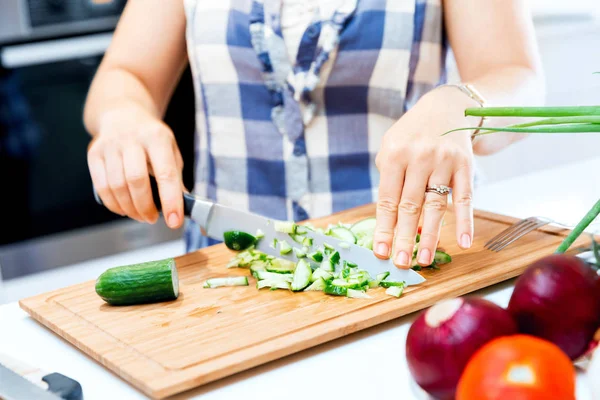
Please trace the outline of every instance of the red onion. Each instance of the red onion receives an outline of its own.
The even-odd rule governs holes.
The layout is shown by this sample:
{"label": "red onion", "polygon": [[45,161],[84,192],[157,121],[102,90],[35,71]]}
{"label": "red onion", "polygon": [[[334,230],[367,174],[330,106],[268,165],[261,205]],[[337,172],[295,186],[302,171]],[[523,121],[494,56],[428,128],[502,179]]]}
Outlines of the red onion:
{"label": "red onion", "polygon": [[483,345],[494,338],[517,333],[517,326],[509,312],[490,301],[473,297],[465,297],[443,301],[433,306],[419,316],[412,325],[408,333],[406,348],[406,353],[409,369],[416,382],[429,394],[440,399],[452,399],[460,377],[471,356]]}
{"label": "red onion", "polygon": [[517,281],[507,309],[513,314],[521,333],[531,334],[552,342],[562,349],[572,359],[576,359],[586,351],[600,323],[600,290],[598,290],[598,275],[584,262],[577,257],[560,254],[555,254],[543,258],[533,263]]}

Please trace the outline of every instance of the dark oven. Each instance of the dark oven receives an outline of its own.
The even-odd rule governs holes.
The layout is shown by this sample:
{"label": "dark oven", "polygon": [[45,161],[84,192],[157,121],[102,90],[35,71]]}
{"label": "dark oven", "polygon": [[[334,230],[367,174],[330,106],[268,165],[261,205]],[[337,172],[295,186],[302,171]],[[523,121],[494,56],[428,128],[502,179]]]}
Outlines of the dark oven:
{"label": "dark oven", "polygon": [[[1,275],[6,279],[177,238],[180,232],[170,230],[162,223],[151,226],[118,217],[95,203],[85,155],[90,140],[82,124],[82,111],[89,84],[108,44],[126,0],[1,0],[0,5],[0,208],[5,216],[0,231],[0,259]],[[187,188],[191,187],[193,164],[193,127],[194,109],[193,88],[189,68],[185,73],[171,101],[165,120],[174,131],[186,164],[184,178]]]}

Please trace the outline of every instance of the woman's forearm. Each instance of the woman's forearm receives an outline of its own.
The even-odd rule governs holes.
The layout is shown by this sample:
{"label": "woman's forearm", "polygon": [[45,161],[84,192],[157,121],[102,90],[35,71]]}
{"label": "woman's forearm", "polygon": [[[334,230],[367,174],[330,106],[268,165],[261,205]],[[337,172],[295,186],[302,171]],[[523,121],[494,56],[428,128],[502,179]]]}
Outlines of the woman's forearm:
{"label": "woman's forearm", "polygon": [[[479,78],[468,81],[481,92],[491,106],[534,106],[543,104],[545,97],[545,85],[542,73],[523,67],[503,67],[488,72]],[[492,154],[523,138],[524,134],[505,132],[499,135],[487,135],[479,137],[473,143],[474,154],[481,155]],[[488,119],[484,122],[486,126],[499,127],[514,123],[527,122],[523,119],[505,118]],[[480,117],[467,117],[472,119],[471,123],[475,125],[480,123]]]}
{"label": "woman's forearm", "polygon": [[[527,0],[492,0],[482,1],[460,0],[443,0],[448,37],[457,63],[460,76],[464,82],[472,84],[485,98],[490,106],[527,106],[542,105],[545,95],[542,63],[539,54],[531,13]],[[491,154],[522,138],[521,134],[503,133],[499,135],[487,135],[479,137],[475,140],[473,149],[476,154]],[[485,121],[487,126],[504,126],[512,121],[503,119]],[[478,126],[480,119],[469,117],[469,124]]]}
{"label": "woman's forearm", "polygon": [[104,116],[108,115],[113,110],[119,109],[129,104],[133,104],[137,107],[141,107],[150,114],[160,119],[164,111],[167,104],[157,104],[144,84],[133,74],[122,68],[114,67],[100,68],[94,79],[89,91],[84,110],[84,123],[88,132],[93,136],[99,132]]}
{"label": "woman's forearm", "polygon": [[[104,57],[90,88],[84,111],[84,124],[92,136],[98,134],[103,120],[115,110],[134,109],[151,119],[161,119],[174,89],[187,63],[185,40],[185,18],[183,1],[165,2],[161,0],[129,0],[126,5],[114,34],[112,42]],[[120,113],[126,115],[127,110]]]}

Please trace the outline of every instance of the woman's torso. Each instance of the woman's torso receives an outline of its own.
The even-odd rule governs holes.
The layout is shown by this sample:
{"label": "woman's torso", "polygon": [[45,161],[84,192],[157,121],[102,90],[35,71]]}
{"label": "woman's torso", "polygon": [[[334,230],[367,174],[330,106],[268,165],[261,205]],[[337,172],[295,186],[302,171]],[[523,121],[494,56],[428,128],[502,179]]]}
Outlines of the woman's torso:
{"label": "woman's torso", "polygon": [[[379,178],[374,160],[384,134],[420,96],[444,80],[446,46],[443,33],[441,0],[266,0],[262,2],[250,0],[186,0],[188,52],[195,84],[197,115],[195,192],[214,201],[274,218],[299,220],[318,217],[376,200]],[[191,223],[185,231],[189,251],[207,244]]]}

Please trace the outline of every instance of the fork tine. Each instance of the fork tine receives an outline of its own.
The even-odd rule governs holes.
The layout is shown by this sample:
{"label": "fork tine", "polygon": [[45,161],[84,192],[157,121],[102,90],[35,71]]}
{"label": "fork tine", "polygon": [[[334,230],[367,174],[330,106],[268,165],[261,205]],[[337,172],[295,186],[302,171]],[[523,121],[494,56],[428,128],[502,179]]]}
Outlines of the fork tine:
{"label": "fork tine", "polygon": [[510,240],[503,245],[496,249],[495,251],[500,251],[515,241],[527,234],[549,223],[545,221],[540,221],[536,224],[530,229],[518,235],[511,240]]}
{"label": "fork tine", "polygon": [[491,239],[486,243],[484,247],[488,248],[492,246],[503,239],[508,236],[514,231],[518,229],[522,226],[530,222],[532,218],[526,218],[528,219],[523,219],[507,228]]}
{"label": "fork tine", "polygon": [[497,242],[492,246],[489,247],[490,250],[497,251],[499,248],[504,246],[506,242],[511,241],[515,238],[518,238],[531,231],[538,224],[533,221],[528,221],[527,223],[522,225],[519,229],[513,230],[510,235],[506,236],[501,240]]}

